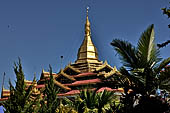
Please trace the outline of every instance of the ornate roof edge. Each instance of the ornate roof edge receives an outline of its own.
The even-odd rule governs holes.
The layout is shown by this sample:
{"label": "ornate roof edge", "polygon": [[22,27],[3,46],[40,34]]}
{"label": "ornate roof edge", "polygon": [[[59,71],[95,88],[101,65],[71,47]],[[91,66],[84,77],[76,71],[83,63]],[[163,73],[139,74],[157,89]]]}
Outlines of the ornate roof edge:
{"label": "ornate roof edge", "polygon": [[1,97],[2,98],[11,96],[10,95],[10,90],[6,89],[3,87],[2,86]]}
{"label": "ornate roof edge", "polygon": [[116,67],[115,65],[113,69],[114,70],[112,70],[109,72],[104,74],[105,79],[106,78],[111,76],[116,73],[120,73],[119,72]]}
{"label": "ornate roof edge", "polygon": [[65,73],[64,73],[63,69],[61,69],[57,77],[57,78],[61,76],[62,75],[67,78],[73,81],[77,80],[73,77]]}
{"label": "ornate roof edge", "polygon": [[[42,71],[40,78],[43,78],[50,77],[50,72],[46,72],[43,68]],[[56,73],[52,73],[53,76],[57,76],[57,74]],[[45,77],[45,75],[46,75],[46,76]]]}
{"label": "ornate roof edge", "polygon": [[34,81],[24,79],[24,82],[27,83],[32,83]]}
{"label": "ornate roof edge", "polygon": [[81,73],[81,71],[77,69],[76,69],[69,64],[64,68],[63,72],[64,71],[67,70],[69,68],[78,73]]}
{"label": "ornate roof edge", "polygon": [[115,69],[113,67],[108,64],[106,60],[105,60],[104,64],[100,67],[96,68],[96,71],[98,71],[106,67],[107,67],[112,70]]}
{"label": "ornate roof edge", "polygon": [[54,83],[60,87],[67,90],[71,90],[72,89],[62,84],[54,79]]}

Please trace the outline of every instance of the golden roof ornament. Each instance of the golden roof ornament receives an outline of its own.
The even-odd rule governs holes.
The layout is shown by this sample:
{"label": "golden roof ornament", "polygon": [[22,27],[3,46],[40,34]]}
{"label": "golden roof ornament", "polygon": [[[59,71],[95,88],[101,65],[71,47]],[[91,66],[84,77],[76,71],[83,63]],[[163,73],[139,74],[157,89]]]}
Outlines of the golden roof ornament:
{"label": "golden roof ornament", "polygon": [[87,36],[91,35],[90,27],[90,23],[88,17],[88,13],[89,7],[87,7],[86,14],[86,20],[85,29],[85,33]]}
{"label": "golden roof ornament", "polygon": [[42,73],[45,73],[45,71],[46,70],[42,69]]}
{"label": "golden roof ornament", "polygon": [[85,34],[84,39],[81,46],[80,47],[78,53],[77,57],[78,55],[78,57],[76,61],[76,63],[88,63],[86,62],[91,63],[97,63],[99,62],[98,57],[98,55],[97,50],[92,41],[91,38],[90,22],[88,16],[89,16],[88,12],[89,14],[89,7],[87,7],[86,13],[86,17],[85,30]]}

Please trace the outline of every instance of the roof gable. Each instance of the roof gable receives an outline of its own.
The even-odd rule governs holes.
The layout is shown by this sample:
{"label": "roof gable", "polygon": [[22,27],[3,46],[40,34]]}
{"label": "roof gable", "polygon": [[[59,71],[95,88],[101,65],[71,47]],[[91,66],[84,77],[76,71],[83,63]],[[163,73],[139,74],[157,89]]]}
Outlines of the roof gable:
{"label": "roof gable", "polygon": [[64,77],[70,80],[74,81],[77,80],[73,77],[69,75],[68,75],[65,73],[64,72],[62,69],[56,78],[57,79],[63,76]]}
{"label": "roof gable", "polygon": [[69,64],[70,65],[68,65],[64,68],[63,72],[68,74],[71,75],[77,74],[81,73],[80,70],[76,69]]}
{"label": "roof gable", "polygon": [[[50,76],[50,72],[43,71],[45,70],[43,68],[40,79],[49,78]],[[52,74],[54,78],[58,75],[56,73],[52,73]]]}
{"label": "roof gable", "polygon": [[119,73],[119,72],[115,66],[110,72],[104,74],[104,77],[107,78],[113,76],[115,74]]}
{"label": "roof gable", "polygon": [[106,60],[103,65],[97,68],[96,69],[97,73],[98,72],[104,71],[109,72],[113,70],[113,66],[112,68],[107,62]]}

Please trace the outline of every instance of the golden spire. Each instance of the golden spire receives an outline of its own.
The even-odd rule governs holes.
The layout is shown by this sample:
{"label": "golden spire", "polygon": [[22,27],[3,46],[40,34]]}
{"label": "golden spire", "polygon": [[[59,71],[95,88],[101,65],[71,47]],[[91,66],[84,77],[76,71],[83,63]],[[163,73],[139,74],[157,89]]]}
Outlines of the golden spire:
{"label": "golden spire", "polygon": [[88,13],[89,7],[87,7],[87,12],[86,10],[87,15],[86,13],[86,18],[85,31],[85,35],[89,36],[90,35],[91,35],[90,27],[90,23],[88,17]]}
{"label": "golden spire", "polygon": [[98,58],[98,54],[96,48],[93,43],[91,39],[91,33],[90,26],[90,22],[88,18],[88,13],[89,7],[87,7],[87,12],[86,10],[87,14],[86,16],[85,31],[85,36],[81,46],[80,47],[78,53],[77,57],[78,55],[78,57],[76,61],[76,63],[88,63],[86,62],[91,63],[97,63],[99,62]]}

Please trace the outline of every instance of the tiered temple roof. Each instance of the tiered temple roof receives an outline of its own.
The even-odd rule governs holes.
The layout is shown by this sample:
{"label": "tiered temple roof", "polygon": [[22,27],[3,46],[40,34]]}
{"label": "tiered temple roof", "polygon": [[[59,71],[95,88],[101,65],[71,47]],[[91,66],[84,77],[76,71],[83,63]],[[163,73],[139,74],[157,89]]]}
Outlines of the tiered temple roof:
{"label": "tiered temple roof", "polygon": [[[37,85],[37,84],[36,80],[32,81],[26,80],[24,80],[26,87],[25,91],[26,90],[28,90],[29,86],[32,85],[32,91],[31,89],[32,93],[30,97],[30,99],[35,99],[37,95],[38,95],[42,92],[39,91],[46,86],[44,85]],[[0,105],[1,103],[1,102],[7,100],[10,95],[10,90],[6,89],[3,87],[1,92]]]}
{"label": "tiered temple roof", "polygon": [[[85,26],[85,34],[84,39],[78,51],[77,58],[77,60],[73,63],[69,64],[63,69],[61,69],[59,73],[52,73],[54,80],[55,85],[56,83],[56,87],[58,87],[63,90],[57,95],[62,96],[73,95],[79,93],[79,89],[80,90],[85,87],[89,86],[92,88],[96,88],[98,84],[102,84],[102,79],[105,78],[112,76],[114,76],[114,74],[118,72],[116,68],[111,66],[105,61],[104,63],[98,59],[98,53],[96,48],[92,41],[91,34],[90,23],[88,15],[88,8],[87,11]],[[45,88],[45,81],[50,79],[50,73],[45,71],[43,68],[40,79],[37,83],[36,85],[34,82],[34,93],[37,94],[41,92],[37,91]],[[9,97],[9,90],[7,90],[3,89],[1,98],[4,98]],[[32,84],[32,81],[25,81],[27,85],[28,86]],[[102,89],[101,90],[107,89],[108,90],[113,90],[113,89],[106,87]],[[8,92],[7,94],[5,93]]]}
{"label": "tiered temple roof", "polygon": [[[68,95],[73,94],[74,91],[76,93],[78,89],[81,89],[89,86],[93,88],[97,87],[97,85],[102,83],[102,78],[106,78],[114,75],[117,71],[116,67],[113,67],[108,64],[106,60],[105,62],[99,60],[98,57],[98,53],[96,48],[92,41],[91,34],[90,23],[88,15],[88,8],[87,11],[85,26],[85,32],[84,39],[78,51],[77,58],[77,59],[74,63],[68,64],[65,68],[60,70],[60,72],[56,74],[54,73],[53,75],[55,84],[62,89],[62,92],[58,95]],[[50,75],[50,73],[48,72],[42,71],[41,78],[38,83],[39,85],[43,85],[45,80],[45,77],[49,77]]]}

